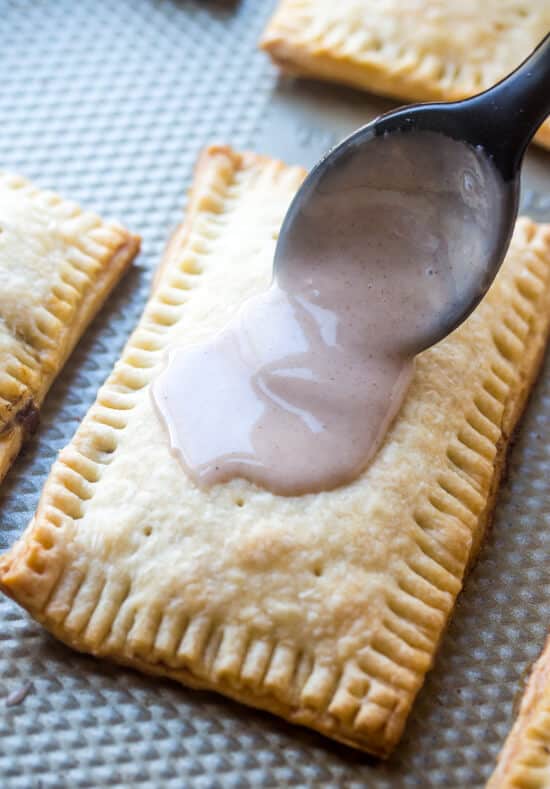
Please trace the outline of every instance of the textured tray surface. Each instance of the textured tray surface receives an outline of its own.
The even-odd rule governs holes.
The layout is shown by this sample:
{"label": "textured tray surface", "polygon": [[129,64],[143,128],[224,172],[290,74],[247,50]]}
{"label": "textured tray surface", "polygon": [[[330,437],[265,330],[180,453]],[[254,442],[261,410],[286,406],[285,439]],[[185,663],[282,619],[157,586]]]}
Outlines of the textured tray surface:
{"label": "textured tray surface", "polygon": [[[265,152],[308,165],[335,139],[391,105],[347,90],[311,83],[278,82],[273,68],[255,46],[273,3],[241,0],[0,0],[0,168],[18,171],[122,222],[145,237],[137,269],[130,273],[79,346],[46,402],[41,430],[16,463],[0,491],[0,549],[7,547],[27,524],[54,456],[69,440],[118,355],[144,304],[152,271],[171,227],[179,220],[183,191],[189,184],[196,155],[205,143],[217,141]],[[547,572],[550,538],[550,361],[535,391],[510,460],[509,478],[501,493],[494,527],[467,585],[435,666],[414,708],[403,743],[386,766],[308,732],[211,695],[189,691],[82,657],[56,643],[9,601],[0,599],[0,783],[3,789],[71,789],[75,787],[187,787],[308,786],[331,787],[483,786],[510,724],[513,702],[523,670],[537,656],[550,623],[550,580]],[[535,218],[550,219],[550,155],[533,150],[527,163],[524,205]],[[30,682],[27,695],[19,705],[6,706],[8,697]]]}

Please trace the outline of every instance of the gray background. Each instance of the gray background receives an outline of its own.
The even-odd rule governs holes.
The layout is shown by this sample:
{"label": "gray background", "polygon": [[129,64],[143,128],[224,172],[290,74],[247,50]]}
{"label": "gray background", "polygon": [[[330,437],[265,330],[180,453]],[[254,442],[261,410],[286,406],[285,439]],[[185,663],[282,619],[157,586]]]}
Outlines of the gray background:
{"label": "gray background", "polygon": [[[70,440],[141,312],[153,268],[169,232],[179,218],[197,153],[206,142],[228,142],[310,165],[328,144],[391,104],[345,89],[281,79],[255,45],[274,3],[255,0],[0,0],[0,168],[18,171],[124,223],[144,236],[140,259],[86,335],[46,401],[41,431],[20,457],[0,491],[0,549],[8,546],[22,530],[36,506],[42,483],[57,452]],[[189,787],[306,786],[333,787],[482,786],[511,722],[512,703],[524,671],[540,650],[550,619],[548,560],[550,545],[550,368],[548,364],[534,393],[510,460],[508,479],[501,492],[495,525],[461,599],[434,669],[414,708],[402,745],[386,765],[283,722],[208,694],[189,691],[75,654],[49,637],[12,603],[0,599],[0,787],[7,789],[94,787]],[[533,216],[550,219],[550,155],[534,150],[527,163],[524,201]],[[29,693],[20,705],[6,707],[7,696],[30,681]]]}

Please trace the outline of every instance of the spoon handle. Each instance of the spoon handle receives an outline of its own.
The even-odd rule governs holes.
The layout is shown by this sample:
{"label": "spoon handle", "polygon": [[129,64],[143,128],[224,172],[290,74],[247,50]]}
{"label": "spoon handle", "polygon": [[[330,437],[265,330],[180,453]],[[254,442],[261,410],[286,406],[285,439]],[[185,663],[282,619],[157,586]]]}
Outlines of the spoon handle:
{"label": "spoon handle", "polygon": [[550,114],[550,32],[529,57],[513,72],[496,85],[481,93],[470,98],[456,102],[423,104],[408,106],[381,116],[373,124],[373,134],[380,135],[397,131],[411,131],[418,130],[437,131],[476,146],[482,147],[491,158],[506,182],[516,181],[519,177],[523,156],[528,144],[545,118]]}
{"label": "spoon handle", "polygon": [[479,123],[478,136],[480,141],[492,155],[497,165],[505,177],[512,177],[518,172],[525,149],[541,124],[550,113],[550,34],[548,34],[528,58],[512,73],[487,91],[464,102],[472,112],[472,123]]}

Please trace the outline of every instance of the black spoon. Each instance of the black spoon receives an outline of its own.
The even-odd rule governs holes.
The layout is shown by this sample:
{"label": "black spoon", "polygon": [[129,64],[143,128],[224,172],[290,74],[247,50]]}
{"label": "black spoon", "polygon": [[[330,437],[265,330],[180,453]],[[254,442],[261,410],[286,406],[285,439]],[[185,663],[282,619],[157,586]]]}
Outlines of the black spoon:
{"label": "black spoon", "polygon": [[352,172],[355,162],[359,171],[366,147],[376,138],[397,135],[412,135],[429,132],[433,141],[441,134],[442,145],[449,138],[466,144],[493,170],[500,184],[489,212],[492,243],[483,250],[483,259],[471,262],[471,271],[476,273],[457,282],[452,301],[430,326],[429,331],[413,338],[414,350],[419,351],[439,341],[465,320],[482,298],[496,275],[508,249],[518,210],[521,166],[526,148],[539,126],[550,113],[550,33],[532,54],[513,73],[488,90],[469,99],[457,102],[421,104],[403,107],[383,115],[355,132],[327,153],[309,174],[291,204],[283,223],[275,254],[274,272],[277,277],[284,276],[288,265],[299,256],[304,237],[312,233],[312,219],[323,200],[323,208],[316,213],[327,218],[327,203],[333,190],[342,190],[342,172]]}

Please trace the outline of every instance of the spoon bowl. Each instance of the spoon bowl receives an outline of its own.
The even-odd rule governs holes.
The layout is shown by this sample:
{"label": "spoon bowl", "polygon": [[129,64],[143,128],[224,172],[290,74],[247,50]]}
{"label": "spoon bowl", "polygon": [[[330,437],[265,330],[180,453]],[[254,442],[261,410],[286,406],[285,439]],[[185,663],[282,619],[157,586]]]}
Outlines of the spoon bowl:
{"label": "spoon bowl", "polygon": [[[464,101],[413,105],[387,113],[350,135],[326,154],[310,172],[290,206],[282,226],[275,254],[274,273],[283,286],[291,267],[318,242],[320,258],[329,264],[347,257],[351,243],[356,262],[362,238],[371,255],[378,244],[382,272],[398,249],[392,242],[393,235],[401,233],[401,287],[416,292],[417,310],[426,314],[417,326],[403,326],[403,348],[418,352],[441,340],[469,316],[489,288],[507,252],[518,210],[521,166],[527,144],[550,111],[550,34],[516,71],[487,91]],[[430,260],[438,259],[441,277],[430,280]],[[446,280],[437,298],[430,292],[435,281]],[[404,260],[405,232],[412,237]],[[365,223],[357,227],[363,200]],[[417,279],[428,272],[425,288]],[[434,240],[432,230],[438,230],[438,239]],[[418,291],[423,292],[423,301],[418,301]]]}

